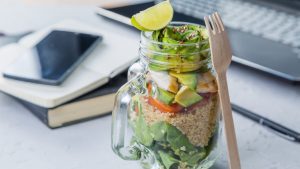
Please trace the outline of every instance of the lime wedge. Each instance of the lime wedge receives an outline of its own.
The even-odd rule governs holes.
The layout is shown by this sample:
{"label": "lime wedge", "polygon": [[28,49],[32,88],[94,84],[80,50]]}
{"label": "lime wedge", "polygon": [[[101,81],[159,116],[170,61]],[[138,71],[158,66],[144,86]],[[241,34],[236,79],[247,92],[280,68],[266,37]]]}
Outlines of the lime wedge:
{"label": "lime wedge", "polygon": [[135,17],[132,17],[131,20],[132,25],[136,28],[142,31],[151,31],[147,29],[142,27],[143,26],[139,26],[141,25],[136,21]]}
{"label": "lime wedge", "polygon": [[131,21],[132,25],[138,29],[142,31],[152,31],[161,29],[168,25],[168,23],[172,20],[173,14],[173,9],[169,1],[165,1],[138,13],[132,16]]}

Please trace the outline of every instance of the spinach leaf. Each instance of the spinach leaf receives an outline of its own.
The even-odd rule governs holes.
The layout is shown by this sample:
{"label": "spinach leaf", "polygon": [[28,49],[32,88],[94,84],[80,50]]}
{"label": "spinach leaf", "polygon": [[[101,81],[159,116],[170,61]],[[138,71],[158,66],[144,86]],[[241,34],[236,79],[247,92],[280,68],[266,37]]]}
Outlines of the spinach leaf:
{"label": "spinach leaf", "polygon": [[153,137],[151,136],[150,129],[145,120],[142,113],[141,114],[141,110],[138,118],[136,122],[135,131],[135,133],[137,141],[145,145],[146,146],[151,146],[151,145],[153,141]]}
{"label": "spinach leaf", "polygon": [[166,140],[165,136],[168,129],[168,126],[166,122],[164,122],[160,121],[162,122],[157,122],[150,126],[151,135],[154,137],[154,140],[159,141],[164,141]]}
{"label": "spinach leaf", "polygon": [[170,144],[175,153],[180,151],[191,151],[195,150],[195,147],[191,144],[186,136],[182,134],[182,132],[175,127],[171,125],[168,125],[167,136],[167,140]]}
{"label": "spinach leaf", "polygon": [[174,126],[166,122],[160,121],[162,122],[157,122],[150,126],[150,130],[152,137],[154,140],[151,148],[155,153],[158,157],[159,162],[164,165],[166,169],[171,169],[175,167],[180,163],[184,163],[188,166],[193,167],[206,157],[207,153],[205,148],[197,147],[191,144],[186,136],[178,129]]}
{"label": "spinach leaf", "polygon": [[206,157],[206,153],[205,149],[201,149],[200,151],[189,152],[189,153],[184,152],[180,152],[180,159],[184,162],[186,162],[189,166],[193,166],[197,164],[198,162]]}
{"label": "spinach leaf", "polygon": [[162,162],[166,169],[170,169],[172,166],[177,165],[179,164],[179,160],[178,160],[171,155],[162,151],[159,151],[158,153],[162,161]]}

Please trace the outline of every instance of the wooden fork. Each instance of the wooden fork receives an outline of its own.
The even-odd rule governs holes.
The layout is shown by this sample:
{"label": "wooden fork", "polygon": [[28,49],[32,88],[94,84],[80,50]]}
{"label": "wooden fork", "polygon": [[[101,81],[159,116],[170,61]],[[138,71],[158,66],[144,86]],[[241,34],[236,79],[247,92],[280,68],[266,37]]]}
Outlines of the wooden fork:
{"label": "wooden fork", "polygon": [[209,35],[209,39],[211,47],[212,63],[217,75],[217,82],[219,89],[219,96],[224,122],[225,134],[227,146],[227,151],[229,159],[229,165],[230,169],[239,169],[241,168],[238,150],[233,120],[232,116],[232,112],[228,90],[226,75],[226,71],[231,62],[232,54],[227,34],[219,14],[216,12],[211,15],[204,18],[205,22]]}

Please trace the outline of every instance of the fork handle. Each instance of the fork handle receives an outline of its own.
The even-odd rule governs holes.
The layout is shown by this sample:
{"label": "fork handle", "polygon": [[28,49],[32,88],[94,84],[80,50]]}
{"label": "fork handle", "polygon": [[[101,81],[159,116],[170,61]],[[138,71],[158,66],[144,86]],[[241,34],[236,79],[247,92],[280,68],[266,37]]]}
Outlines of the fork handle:
{"label": "fork handle", "polygon": [[232,113],[231,105],[229,96],[228,87],[227,83],[226,72],[222,72],[224,73],[219,73],[217,77],[217,81],[219,89],[219,95],[220,103],[222,111],[223,119],[224,121],[225,135],[227,147],[227,151],[229,159],[229,165],[230,169],[241,169],[241,167],[238,149],[236,137],[233,120]]}

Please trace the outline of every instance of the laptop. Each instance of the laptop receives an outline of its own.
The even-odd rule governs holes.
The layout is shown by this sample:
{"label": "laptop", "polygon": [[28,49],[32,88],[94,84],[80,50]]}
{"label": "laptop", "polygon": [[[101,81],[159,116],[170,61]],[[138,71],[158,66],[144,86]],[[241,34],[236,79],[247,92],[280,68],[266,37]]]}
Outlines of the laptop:
{"label": "laptop", "polygon": [[[172,0],[171,2],[175,12],[173,21],[183,21],[204,24],[203,17],[216,11],[220,12],[228,32],[233,52],[233,61],[274,75],[294,82],[300,82],[300,0]],[[136,13],[161,1],[147,1],[145,2],[133,3],[116,6],[98,7],[96,13],[104,17],[130,26],[130,17]]]}

